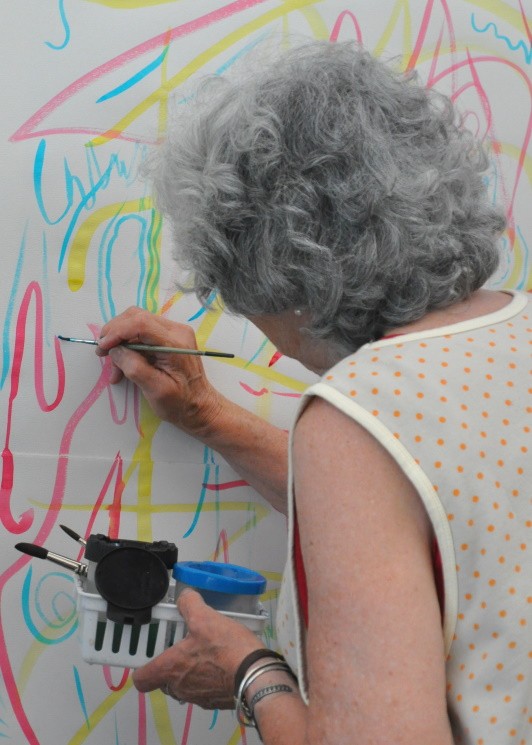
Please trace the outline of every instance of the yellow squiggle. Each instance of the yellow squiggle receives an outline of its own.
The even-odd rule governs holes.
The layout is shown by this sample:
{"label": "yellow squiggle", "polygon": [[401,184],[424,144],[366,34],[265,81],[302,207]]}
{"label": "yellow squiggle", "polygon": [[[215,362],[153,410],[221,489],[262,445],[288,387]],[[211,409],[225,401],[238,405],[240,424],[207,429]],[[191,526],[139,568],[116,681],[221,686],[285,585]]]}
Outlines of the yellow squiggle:
{"label": "yellow squiggle", "polygon": [[[168,112],[168,99],[169,91],[166,84],[167,83],[168,61],[168,54],[165,54],[161,66],[161,89],[164,93],[161,99],[159,110],[158,127],[159,136],[163,135],[167,128]],[[165,46],[165,50],[168,51],[171,39],[171,31],[169,28],[167,38],[167,42]]]}
{"label": "yellow squiggle", "polygon": [[407,59],[411,56],[413,48],[412,41],[412,27],[410,9],[408,0],[397,0],[391,14],[388,22],[382,34],[375,47],[373,52],[375,56],[379,57],[383,54],[398,23],[400,14],[404,13],[403,28],[403,59]]}
{"label": "yellow squiggle", "polygon": [[227,745],[239,745],[242,741],[242,733],[240,725],[238,725],[230,738],[227,743]]}
{"label": "yellow squiggle", "polygon": [[134,471],[138,469],[137,484],[137,505],[135,509],[137,516],[137,539],[144,541],[152,541],[151,498],[153,470],[153,460],[151,456],[151,449],[154,436],[161,422],[153,413],[145,399],[141,397],[140,427],[142,434],[139,440],[130,464],[124,476],[124,482],[126,486]]}
{"label": "yellow squiggle", "polygon": [[160,102],[161,98],[167,97],[169,92],[183,83],[212,59],[253,32],[278,19],[296,10],[316,4],[320,0],[287,0],[282,6],[271,10],[244,25],[217,42],[212,46],[198,55],[179,72],[166,82],[163,90],[161,86],[136,106],[132,110],[105,133],[93,139],[88,145],[92,146],[101,145],[121,135],[128,126],[152,106]]}
{"label": "yellow squiggle", "polygon": [[168,706],[168,698],[159,690],[154,690],[149,695],[149,699],[153,714],[153,719],[159,738],[161,745],[178,745],[174,736],[172,723]]}
{"label": "yellow squiggle", "polygon": [[148,257],[148,273],[145,292],[145,308],[154,314],[158,310],[159,302],[159,285],[161,265],[162,221],[162,217],[159,212],[153,210],[153,216],[150,227],[147,241]]}
{"label": "yellow squiggle", "polygon": [[[497,151],[506,155],[515,161],[518,161],[522,153],[522,149],[512,143],[501,143],[500,140],[497,144]],[[526,153],[523,163],[523,170],[526,175],[529,182],[532,186],[532,154]]]}
{"label": "yellow squiggle", "polygon": [[73,292],[78,291],[84,285],[87,255],[94,234],[102,222],[122,214],[128,214],[153,209],[153,204],[151,198],[142,198],[126,202],[107,205],[96,210],[86,219],[78,229],[72,240],[68,256],[67,273],[69,289]]}
{"label": "yellow squiggle", "polygon": [[328,39],[330,35],[330,31],[323,19],[315,8],[310,8],[301,10],[310,27],[315,38],[320,39]]}
{"label": "yellow squiggle", "polygon": [[122,697],[129,691],[133,684],[130,677],[123,687],[119,691],[114,691],[90,714],[91,730],[87,729],[86,724],[83,724],[80,728],[68,742],[67,745],[82,745],[90,735],[93,735],[94,731],[97,726],[104,718],[117,704]]}
{"label": "yellow squiggle", "polygon": [[528,290],[532,288],[532,265],[530,268],[527,277],[523,279],[523,273],[527,255],[517,234],[513,243],[513,249],[512,253],[513,257],[513,267],[511,273],[503,285],[507,288],[523,287],[523,289]]}
{"label": "yellow squiggle", "polygon": [[[32,674],[33,670],[36,666],[40,657],[48,648],[46,645],[36,640],[34,640],[24,657],[17,680],[17,689],[20,695],[23,696],[27,685]],[[51,639],[50,631],[53,630],[49,627],[45,627],[49,637]],[[65,633],[63,630],[58,630],[57,633],[58,637]]]}

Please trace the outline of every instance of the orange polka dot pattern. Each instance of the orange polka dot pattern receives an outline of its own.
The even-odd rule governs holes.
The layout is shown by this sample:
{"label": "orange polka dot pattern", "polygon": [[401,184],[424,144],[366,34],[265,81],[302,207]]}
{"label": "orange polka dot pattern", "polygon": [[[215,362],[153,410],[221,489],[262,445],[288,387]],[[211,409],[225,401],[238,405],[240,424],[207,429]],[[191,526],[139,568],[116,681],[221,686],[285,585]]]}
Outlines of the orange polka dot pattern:
{"label": "orange polka dot pattern", "polygon": [[451,572],[455,574],[458,590],[456,627],[447,662],[447,696],[455,743],[463,745],[532,745],[532,470],[531,449],[532,377],[531,372],[532,308],[525,295],[517,294],[504,312],[484,317],[482,325],[446,327],[442,336],[413,334],[368,345],[333,368],[316,388],[325,383],[344,395],[343,411],[363,424],[357,412],[359,406],[383,423],[391,436],[407,450],[433,486],[431,498],[442,504],[454,543]]}

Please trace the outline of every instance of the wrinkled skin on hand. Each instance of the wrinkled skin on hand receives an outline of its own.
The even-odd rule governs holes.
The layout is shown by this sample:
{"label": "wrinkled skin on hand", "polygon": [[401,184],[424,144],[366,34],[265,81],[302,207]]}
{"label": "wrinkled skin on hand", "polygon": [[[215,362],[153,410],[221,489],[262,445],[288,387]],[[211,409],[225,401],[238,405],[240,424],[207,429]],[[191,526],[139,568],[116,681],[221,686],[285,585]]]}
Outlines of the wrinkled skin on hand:
{"label": "wrinkled skin on hand", "polygon": [[147,354],[131,350],[119,345],[130,342],[161,346],[198,349],[193,328],[155,315],[136,307],[131,307],[103,326],[96,353],[100,356],[110,355],[112,366],[109,382],[118,383],[124,375],[140,388],[153,411],[158,417],[175,425],[192,436],[201,437],[209,428],[223,405],[223,398],[209,382],[205,374],[200,356],[162,353]]}
{"label": "wrinkled skin on hand", "polygon": [[178,608],[185,621],[187,632],[185,638],[174,645],[146,665],[136,670],[133,675],[133,683],[140,692],[148,692],[160,688],[174,698],[195,704],[205,709],[234,709],[233,689],[235,673],[240,663],[250,652],[263,647],[255,634],[242,625],[207,606],[199,594],[193,590],[185,589],[178,598]]}

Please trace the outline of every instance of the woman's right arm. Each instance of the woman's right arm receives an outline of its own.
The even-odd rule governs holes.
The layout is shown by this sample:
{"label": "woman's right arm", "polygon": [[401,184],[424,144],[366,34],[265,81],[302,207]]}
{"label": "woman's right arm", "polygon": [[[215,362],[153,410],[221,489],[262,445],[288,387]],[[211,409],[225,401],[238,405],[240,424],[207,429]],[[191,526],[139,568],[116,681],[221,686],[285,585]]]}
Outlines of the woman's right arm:
{"label": "woman's right arm", "polygon": [[207,379],[200,356],[157,353],[147,355],[120,346],[127,342],[197,349],[195,334],[191,327],[171,321],[138,308],[130,308],[102,327],[97,350],[99,356],[109,355],[111,359],[110,383],[118,383],[124,376],[138,386],[155,414],[220,453],[235,470],[277,510],[286,514],[287,467],[287,433],[225,398]]}

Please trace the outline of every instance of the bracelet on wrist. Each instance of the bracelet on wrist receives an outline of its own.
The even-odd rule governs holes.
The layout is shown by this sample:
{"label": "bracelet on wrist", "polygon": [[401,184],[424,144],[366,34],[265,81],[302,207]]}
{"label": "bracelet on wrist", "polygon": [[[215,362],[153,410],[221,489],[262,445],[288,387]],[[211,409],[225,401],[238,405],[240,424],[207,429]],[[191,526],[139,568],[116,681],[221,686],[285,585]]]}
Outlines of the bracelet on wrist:
{"label": "bracelet on wrist", "polygon": [[260,659],[267,658],[273,658],[285,662],[284,658],[281,654],[266,648],[260,648],[262,649],[255,650],[246,656],[239,666],[235,674],[233,691],[234,689],[234,696],[236,699],[243,677],[252,665]]}
{"label": "bracelet on wrist", "polygon": [[273,684],[265,687],[256,692],[249,703],[249,709],[251,713],[251,717],[254,721],[254,710],[257,703],[264,698],[269,695],[282,692],[291,693],[295,690],[290,686],[286,684]]}
{"label": "bracelet on wrist", "polygon": [[[297,678],[285,660],[282,658],[275,660],[275,659],[256,667],[250,667],[244,674],[235,698],[236,713],[239,723],[244,726],[257,728],[253,713],[252,705],[248,705],[245,695],[248,688],[255,680],[265,673],[276,670],[282,671],[287,673],[297,682]],[[287,691],[283,688],[279,688],[277,692],[286,691],[284,692],[293,692],[292,688],[285,686],[291,690]],[[276,684],[282,686],[286,684]]]}

